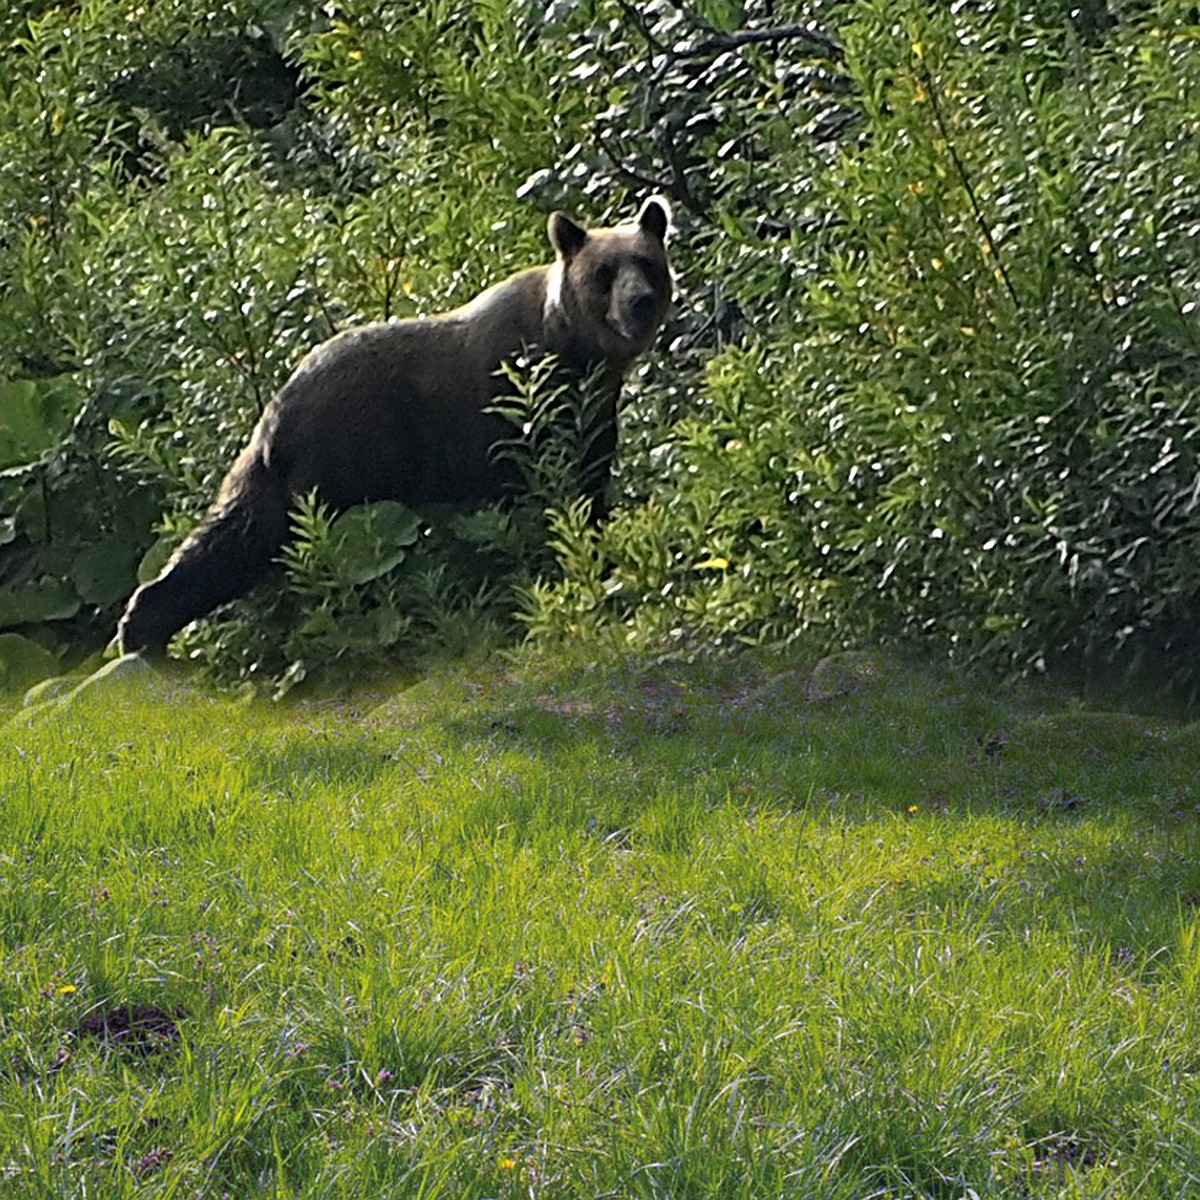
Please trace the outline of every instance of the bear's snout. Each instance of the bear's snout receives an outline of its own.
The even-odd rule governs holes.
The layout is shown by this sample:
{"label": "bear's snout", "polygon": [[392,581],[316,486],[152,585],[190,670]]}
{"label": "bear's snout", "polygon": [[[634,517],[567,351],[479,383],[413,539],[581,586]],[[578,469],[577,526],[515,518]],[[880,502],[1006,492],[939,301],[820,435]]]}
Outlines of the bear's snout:
{"label": "bear's snout", "polygon": [[642,287],[637,289],[624,289],[616,296],[610,310],[609,323],[622,337],[631,342],[643,342],[653,335],[659,323],[660,305],[658,295],[651,289]]}
{"label": "bear's snout", "polygon": [[657,297],[653,292],[646,290],[634,296],[630,302],[631,315],[635,323],[642,326],[647,326],[655,320],[657,307]]}

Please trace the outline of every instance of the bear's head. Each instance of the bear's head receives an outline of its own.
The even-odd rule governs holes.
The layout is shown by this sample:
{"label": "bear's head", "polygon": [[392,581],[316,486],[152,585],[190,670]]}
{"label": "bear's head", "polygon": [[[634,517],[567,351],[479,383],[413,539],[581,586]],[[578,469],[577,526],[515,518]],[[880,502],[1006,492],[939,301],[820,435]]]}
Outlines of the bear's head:
{"label": "bear's head", "polygon": [[665,317],[671,297],[671,276],[666,247],[671,212],[665,199],[655,196],[645,202],[633,223],[588,230],[558,211],[549,218],[549,237],[558,255],[551,274],[549,299],[557,320],[563,323],[569,342],[587,357],[622,366],[648,348]]}

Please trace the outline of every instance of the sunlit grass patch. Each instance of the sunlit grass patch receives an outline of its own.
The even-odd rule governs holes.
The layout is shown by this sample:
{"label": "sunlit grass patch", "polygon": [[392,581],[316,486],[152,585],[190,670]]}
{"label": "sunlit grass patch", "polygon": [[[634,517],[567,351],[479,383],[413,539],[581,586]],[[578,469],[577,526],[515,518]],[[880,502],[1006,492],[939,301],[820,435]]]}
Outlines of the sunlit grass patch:
{"label": "sunlit grass patch", "polygon": [[1192,784],[1200,759],[1189,724],[1091,711],[1051,694],[976,690],[962,680],[894,665],[863,686],[814,701],[808,663],[743,657],[723,663],[447,674],[369,701],[272,709],[140,687],[9,727],[0,750],[0,1147],[0,1182],[35,1196],[423,1194],[429,1196],[632,1195],[1016,1196],[1182,1194],[1197,1171],[1194,1013],[1200,1000],[1200,826]]}

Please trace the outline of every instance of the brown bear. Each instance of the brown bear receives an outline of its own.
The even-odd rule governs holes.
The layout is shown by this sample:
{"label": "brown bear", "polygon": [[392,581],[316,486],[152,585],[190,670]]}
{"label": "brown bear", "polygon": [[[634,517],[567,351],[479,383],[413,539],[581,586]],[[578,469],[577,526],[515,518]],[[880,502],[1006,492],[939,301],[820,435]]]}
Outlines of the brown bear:
{"label": "brown bear", "polygon": [[556,261],[519,272],[457,309],[437,316],[370,324],[338,334],[309,353],[265,410],[247,445],[226,475],[214,505],[156,578],[135,590],[117,629],[121,651],[161,654],[178,629],[240,595],[263,577],[289,535],[290,512],[296,497],[314,490],[334,511],[387,498],[413,504],[440,502],[468,506],[502,499],[512,483],[512,468],[493,454],[496,444],[512,437],[512,426],[488,407],[511,386],[499,372],[502,364],[531,353],[554,354],[561,369],[575,376],[601,372],[603,433],[594,440],[589,476],[601,492],[616,445],[616,407],[622,376],[634,359],[650,345],[664,318],[672,291],[666,244],[671,213],[665,200],[653,196],[630,224],[588,230],[560,212],[550,216],[548,227]]}

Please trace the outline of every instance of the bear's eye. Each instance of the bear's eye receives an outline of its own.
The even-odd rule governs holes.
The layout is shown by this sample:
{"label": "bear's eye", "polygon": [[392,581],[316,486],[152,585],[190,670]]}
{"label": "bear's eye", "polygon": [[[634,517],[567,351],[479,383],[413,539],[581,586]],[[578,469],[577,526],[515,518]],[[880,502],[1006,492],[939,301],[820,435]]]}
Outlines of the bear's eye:
{"label": "bear's eye", "polygon": [[609,264],[601,264],[595,269],[594,276],[595,283],[598,289],[605,291],[610,290],[615,278],[615,269]]}

